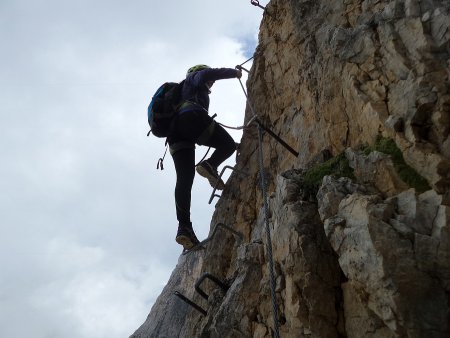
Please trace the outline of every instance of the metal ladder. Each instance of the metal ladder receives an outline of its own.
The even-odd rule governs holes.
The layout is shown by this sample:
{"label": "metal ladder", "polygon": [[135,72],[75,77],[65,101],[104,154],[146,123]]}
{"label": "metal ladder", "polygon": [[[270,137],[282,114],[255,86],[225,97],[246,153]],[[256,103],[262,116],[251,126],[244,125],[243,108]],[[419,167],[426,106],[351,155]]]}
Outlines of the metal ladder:
{"label": "metal ladder", "polygon": [[192,248],[188,250],[184,250],[182,254],[183,255],[185,255],[203,248],[204,250],[204,245],[210,241],[214,238],[219,228],[222,228],[230,232],[241,242],[243,241],[243,234],[233,229],[229,226],[223,223],[217,223],[215,226],[211,235]]}
{"label": "metal ladder", "polygon": [[[214,282],[218,286],[226,293],[230,286],[222,281],[217,277],[207,272],[198,279],[195,285],[195,291],[201,296],[208,301],[209,295],[204,292],[200,287],[203,282],[208,279]],[[189,305],[201,313],[206,316],[208,312],[199,305],[185,296],[181,293],[175,290],[174,295],[175,295]]]}
{"label": "metal ladder", "polygon": [[[243,242],[243,234],[233,229],[229,226],[223,223],[217,223],[214,228],[210,236],[204,240],[200,242],[197,246],[189,250],[184,250],[183,255],[199,250],[195,248],[201,247],[213,239],[220,228],[230,232],[237,238],[239,242]],[[206,278],[212,281],[216,284],[225,292],[229,289],[229,285],[228,285],[212,274],[207,272],[202,275],[198,280],[195,285],[195,290],[199,295],[208,300],[209,296],[201,289],[201,285]],[[197,304],[178,291],[175,291],[174,294],[176,296],[192,307],[201,313],[206,316],[207,315],[207,311]]]}
{"label": "metal ladder", "polygon": [[[235,168],[237,167],[228,166],[227,164],[221,171],[219,175],[219,178],[222,178],[222,176],[227,168],[239,174],[244,176],[248,176],[249,174],[241,170],[237,169]],[[217,185],[219,181],[218,179],[216,183],[217,184],[215,184],[209,200],[208,203],[210,205],[215,196],[216,197],[220,198],[222,196],[217,194],[216,195]]]}

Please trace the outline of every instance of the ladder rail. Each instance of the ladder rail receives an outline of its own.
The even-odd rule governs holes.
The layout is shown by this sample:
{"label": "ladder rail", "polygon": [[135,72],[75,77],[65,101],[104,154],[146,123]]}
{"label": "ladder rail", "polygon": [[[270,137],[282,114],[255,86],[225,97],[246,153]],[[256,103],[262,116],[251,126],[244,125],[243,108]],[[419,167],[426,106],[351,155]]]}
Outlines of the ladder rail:
{"label": "ladder rail", "polygon": [[196,247],[197,248],[204,245],[210,241],[214,238],[219,228],[222,228],[230,232],[235,236],[236,236],[241,243],[243,240],[243,234],[235,230],[229,226],[223,223],[217,223],[215,226],[211,235],[192,248],[193,249],[183,251],[182,255],[185,255],[191,252],[196,251]]}

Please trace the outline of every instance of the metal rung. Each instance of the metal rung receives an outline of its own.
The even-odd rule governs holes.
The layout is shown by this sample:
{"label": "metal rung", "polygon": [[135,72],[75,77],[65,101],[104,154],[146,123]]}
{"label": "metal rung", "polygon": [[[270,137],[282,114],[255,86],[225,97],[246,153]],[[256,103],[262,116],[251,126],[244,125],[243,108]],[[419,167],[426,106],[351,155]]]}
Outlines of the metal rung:
{"label": "metal rung", "polygon": [[[203,282],[205,279],[209,279],[214,282],[225,292],[229,289],[229,286],[227,285],[218,278],[213,275],[209,273],[204,273],[195,284],[195,289],[201,296],[207,300],[208,300],[209,296],[200,288],[200,286]],[[182,300],[189,305],[194,308],[205,316],[207,315],[207,311],[197,304],[179,292],[175,290],[174,294]]]}
{"label": "metal rung", "polygon": [[[225,166],[221,171],[219,175],[220,179],[221,178],[226,169],[231,169],[231,170],[240,174],[244,176],[248,176],[248,173],[245,172],[235,168],[236,167],[229,166]],[[218,195],[215,193],[217,189],[217,187],[219,180],[218,180],[214,186],[214,188],[210,197],[208,204],[212,204],[211,203],[214,198],[215,197],[219,197],[222,195]]]}
{"label": "metal rung", "polygon": [[207,311],[205,310],[201,307],[195,303],[179,292],[177,291],[175,291],[174,294],[189,305],[196,309],[196,310],[200,312],[205,316],[207,315]]}
{"label": "metal rung", "polygon": [[200,288],[200,286],[203,282],[205,279],[209,279],[214,282],[225,292],[229,289],[229,286],[222,282],[221,280],[209,273],[204,273],[199,279],[196,283],[195,285],[195,289],[201,296],[207,300],[208,300],[209,296]]}
{"label": "metal rung", "polygon": [[208,242],[212,240],[219,228],[220,227],[232,233],[240,240],[238,241],[243,241],[243,235],[239,232],[236,231],[223,223],[217,223],[212,233],[209,237],[202,241],[194,247],[192,249],[183,251],[182,255],[185,255],[191,252],[196,251],[199,246],[202,246]]}

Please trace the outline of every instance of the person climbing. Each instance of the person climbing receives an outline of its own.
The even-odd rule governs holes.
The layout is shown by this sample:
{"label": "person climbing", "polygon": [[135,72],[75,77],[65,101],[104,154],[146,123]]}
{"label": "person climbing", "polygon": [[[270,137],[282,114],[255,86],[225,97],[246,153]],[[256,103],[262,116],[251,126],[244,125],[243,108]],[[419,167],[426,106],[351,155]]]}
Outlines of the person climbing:
{"label": "person climbing", "polygon": [[[208,114],[210,90],[216,80],[235,78],[239,78],[243,75],[240,70],[229,68],[212,68],[206,65],[196,65],[188,69],[181,93],[181,104],[170,135],[167,140],[174,163],[177,177],[175,191],[176,216],[179,223],[176,240],[186,250],[190,249],[199,243],[193,229],[190,217],[191,193],[195,172],[208,179],[210,185],[221,191],[224,187],[224,182],[219,178],[217,167],[233,154],[236,148],[233,138]],[[216,149],[209,159],[203,161],[195,167],[195,144],[208,146]]]}

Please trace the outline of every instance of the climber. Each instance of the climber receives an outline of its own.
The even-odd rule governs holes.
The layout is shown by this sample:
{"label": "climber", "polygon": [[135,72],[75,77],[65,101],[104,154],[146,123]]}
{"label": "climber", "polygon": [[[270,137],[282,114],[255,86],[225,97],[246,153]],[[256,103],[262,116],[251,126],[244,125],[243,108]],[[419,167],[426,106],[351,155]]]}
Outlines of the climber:
{"label": "climber", "polygon": [[[175,192],[176,213],[179,224],[175,242],[182,244],[184,249],[190,249],[199,243],[193,230],[190,218],[191,191],[196,170],[200,175],[208,179],[210,184],[220,190],[224,189],[224,182],[219,178],[217,167],[233,154],[236,148],[234,140],[208,113],[210,89],[216,80],[232,78],[239,78],[243,75],[240,70],[229,68],[211,68],[205,65],[195,65],[188,70],[181,94],[181,103],[178,114],[175,120],[173,130],[167,140],[174,163],[177,177]],[[215,150],[209,159],[203,161],[195,167],[195,144],[203,145],[215,148]]]}

